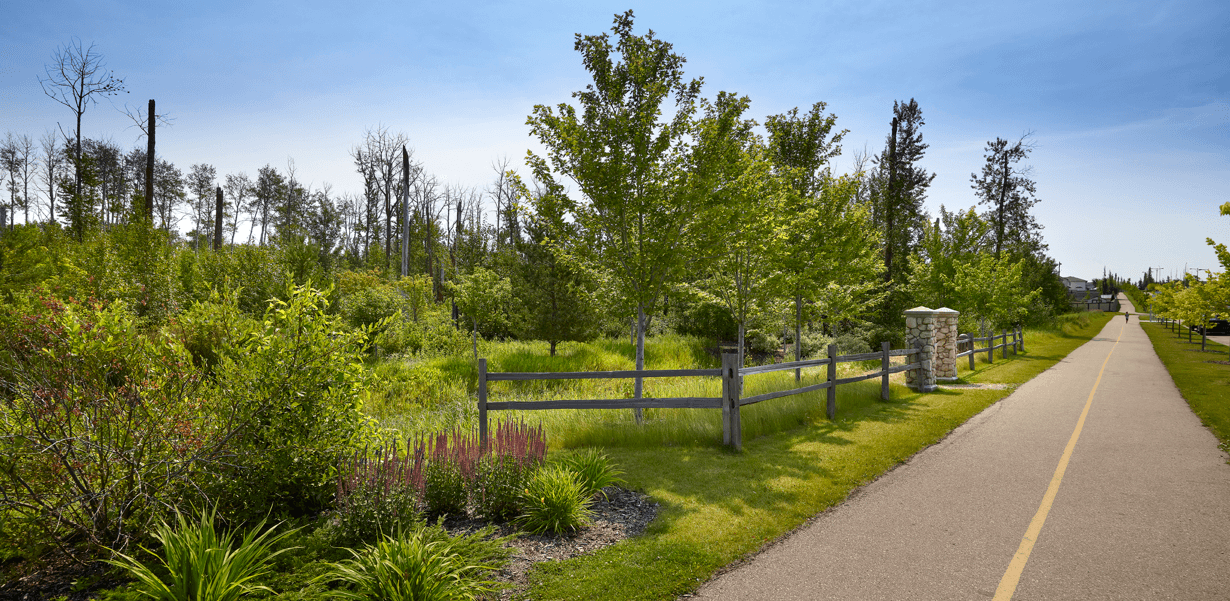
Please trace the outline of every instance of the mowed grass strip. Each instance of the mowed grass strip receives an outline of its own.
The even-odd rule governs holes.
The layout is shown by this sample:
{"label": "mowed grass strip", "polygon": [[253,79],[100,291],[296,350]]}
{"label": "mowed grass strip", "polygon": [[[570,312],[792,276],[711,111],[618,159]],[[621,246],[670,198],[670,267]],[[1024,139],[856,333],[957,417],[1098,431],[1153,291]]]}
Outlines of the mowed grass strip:
{"label": "mowed grass strip", "polygon": [[[877,402],[874,381],[840,388],[838,416],[833,422],[818,416],[793,429],[745,439],[744,452],[735,454],[719,448],[699,446],[629,447],[609,446],[605,450],[623,471],[630,486],[646,492],[661,505],[660,515],[644,534],[596,552],[565,561],[539,564],[530,572],[530,599],[671,599],[695,589],[725,565],[759,551],[764,545],[794,530],[815,515],[843,501],[856,487],[866,484],[929,445],[934,444],[959,425],[1011,392],[1003,389],[945,389],[923,396],[894,385],[892,402]],[[971,375],[960,369],[964,380],[1020,384],[1042,371],[1097,334],[1113,315],[1088,314],[1065,319],[1053,330],[1026,332],[1027,352],[989,365],[982,361]]]}
{"label": "mowed grass strip", "polygon": [[1230,348],[1213,342],[1208,342],[1205,351],[1201,351],[1199,336],[1193,336],[1193,342],[1188,342],[1185,328],[1180,328],[1173,332],[1165,325],[1158,323],[1143,323],[1142,326],[1149,337],[1155,351],[1170,374],[1176,386],[1193,411],[1221,442],[1222,449],[1230,453],[1230,365],[1225,364],[1230,358]]}

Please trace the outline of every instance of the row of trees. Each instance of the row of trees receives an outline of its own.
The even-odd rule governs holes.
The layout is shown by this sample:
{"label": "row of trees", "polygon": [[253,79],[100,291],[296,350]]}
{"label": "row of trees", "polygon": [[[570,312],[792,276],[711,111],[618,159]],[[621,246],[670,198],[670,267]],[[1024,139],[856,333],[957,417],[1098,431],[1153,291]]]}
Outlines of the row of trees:
{"label": "row of trees", "polygon": [[[1206,271],[1207,277],[1202,280],[1195,274],[1188,274],[1181,280],[1150,284],[1148,288],[1149,294],[1149,309],[1159,316],[1202,329],[1202,351],[1206,343],[1204,330],[1212,318],[1230,319],[1230,252],[1225,244],[1206,239],[1207,243],[1214,248],[1221,266],[1221,272]],[[1225,203],[1220,207],[1221,216],[1230,216],[1230,203]]]}
{"label": "row of trees", "polygon": [[[957,307],[985,328],[1065,309],[1066,303],[1031,208],[1037,201],[1026,160],[1032,148],[1027,135],[1013,143],[999,138],[987,144],[985,165],[970,181],[983,212],[941,210],[934,223],[923,207],[933,175],[924,169],[923,113],[916,100],[895,102],[885,149],[875,155],[856,155],[853,173],[837,174],[833,166],[845,134],[823,102],[764,118],[763,125],[749,117],[750,98],[722,91],[713,99],[701,97],[702,80],[684,77],[684,58],[652,33],[636,36],[631,11],[616,17],[611,35],[577,36],[575,46],[594,82],[574,95],[578,105],[536,106],[527,123],[548,153],[526,157],[532,178],[525,182],[501,161],[487,190],[443,185],[407,152],[408,136],[381,126],[369,129],[350,153],[364,192],[335,194],[329,186],[303,185],[292,160],[283,171],[267,164],[255,173],[220,174],[208,163],[193,164],[186,173],[164,160],[154,162],[154,224],[173,235],[186,218],[189,242],[196,250],[213,244],[216,191],[223,190],[223,244],[307,248],[325,274],[339,268],[373,268],[386,275],[426,275],[436,302],[454,298],[454,315],[469,314],[472,328],[490,335],[534,335],[555,342],[589,336],[604,316],[625,316],[643,364],[643,340],[655,317],[700,306],[723,307],[742,346],[746,331],[773,329],[800,341],[806,323],[832,332],[842,324],[871,323],[876,338],[898,335],[902,309],[918,304]],[[2,151],[12,207],[70,228],[123,223],[141,214],[146,149],[124,151],[112,141],[83,139],[47,133],[41,158],[20,150],[27,136],[10,135]],[[122,91],[122,81],[100,71],[100,56],[79,43],[60,50],[96,82],[58,99],[82,119],[81,100]],[[23,172],[45,173],[42,190],[27,192]],[[44,89],[59,90],[56,78],[49,67]],[[517,303],[492,297],[505,288]]]}

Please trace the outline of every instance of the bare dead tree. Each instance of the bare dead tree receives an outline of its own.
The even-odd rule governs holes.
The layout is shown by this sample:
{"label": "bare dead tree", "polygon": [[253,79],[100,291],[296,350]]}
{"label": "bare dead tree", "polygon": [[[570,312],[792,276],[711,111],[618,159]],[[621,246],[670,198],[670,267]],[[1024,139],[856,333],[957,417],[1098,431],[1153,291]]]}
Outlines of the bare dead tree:
{"label": "bare dead tree", "polygon": [[40,178],[45,188],[47,195],[48,220],[50,224],[55,222],[55,208],[56,190],[58,186],[63,168],[63,159],[62,148],[59,142],[59,137],[55,131],[47,130],[40,139],[40,144],[43,154],[40,161]]}
{"label": "bare dead tree", "polygon": [[52,58],[52,64],[45,66],[46,79],[40,77],[39,81],[46,95],[72,110],[76,119],[74,156],[75,160],[74,194],[81,195],[81,123],[83,114],[90,105],[96,104],[99,97],[113,96],[125,91],[123,79],[115,77],[114,73],[106,69],[102,55],[96,51],[93,42],[88,47],[75,37],[70,43],[57,49]]}
{"label": "bare dead tree", "polygon": [[126,105],[122,112],[128,117],[141,132],[137,139],[139,141],[143,135],[147,143],[144,186],[146,217],[152,220],[153,215],[154,173],[156,155],[155,150],[156,128],[158,124],[170,126],[173,119],[166,115],[155,113],[155,100],[151,98],[148,102],[148,110],[144,111],[138,107],[132,109]]}
{"label": "bare dead tree", "polygon": [[230,198],[233,208],[230,214],[230,219],[225,226],[230,233],[230,245],[234,246],[234,241],[241,212],[249,208],[249,200],[253,186],[252,181],[246,173],[242,172],[237,174],[228,174],[225,178],[224,188],[226,195]]}

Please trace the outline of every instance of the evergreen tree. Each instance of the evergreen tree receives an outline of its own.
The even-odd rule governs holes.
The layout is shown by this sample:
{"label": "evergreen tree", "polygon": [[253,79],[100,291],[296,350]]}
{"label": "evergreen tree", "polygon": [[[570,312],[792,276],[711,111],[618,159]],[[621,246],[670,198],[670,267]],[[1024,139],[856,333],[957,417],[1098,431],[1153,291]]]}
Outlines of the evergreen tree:
{"label": "evergreen tree", "polygon": [[549,343],[551,356],[555,356],[558,343],[564,341],[589,341],[597,335],[597,318],[593,296],[596,288],[594,278],[572,259],[578,237],[577,224],[566,219],[561,190],[556,186],[534,195],[522,190],[523,197],[529,199],[534,212],[516,220],[527,239],[513,238],[520,258],[513,273],[514,295],[519,299],[522,329],[518,334],[525,338],[544,340]]}
{"label": "evergreen tree", "polygon": [[909,257],[914,253],[921,231],[927,220],[923,206],[928,188],[935,176],[918,165],[928,147],[923,141],[920,129],[925,122],[917,100],[911,99],[907,102],[894,102],[892,128],[885,148],[879,156],[874,158],[875,170],[869,175],[870,195],[873,207],[873,218],[883,233],[882,246],[885,267],[884,278],[889,285],[889,293],[884,307],[883,318],[885,325],[896,323],[907,299],[902,294],[902,285],[908,281]]}
{"label": "evergreen tree", "polygon": [[1040,226],[1030,213],[1030,209],[1037,203],[1035,183],[1029,178],[1031,168],[1019,166],[1020,162],[1028,157],[1034,146],[1026,142],[1029,133],[1013,144],[1002,138],[987,143],[985,151],[985,162],[981,174],[971,174],[971,185],[979,199],[979,204],[989,206],[988,218],[993,225],[995,234],[995,253],[998,258],[1004,249],[1012,247],[1019,256],[1033,242],[1040,241]]}

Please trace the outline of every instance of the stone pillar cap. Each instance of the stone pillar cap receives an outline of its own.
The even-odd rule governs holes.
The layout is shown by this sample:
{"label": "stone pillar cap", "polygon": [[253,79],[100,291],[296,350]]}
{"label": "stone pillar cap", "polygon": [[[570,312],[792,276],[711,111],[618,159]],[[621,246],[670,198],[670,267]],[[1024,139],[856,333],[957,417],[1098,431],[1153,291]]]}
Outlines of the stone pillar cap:
{"label": "stone pillar cap", "polygon": [[923,306],[919,306],[911,309],[906,310],[904,313],[906,315],[931,315],[935,313],[935,311],[927,307]]}
{"label": "stone pillar cap", "polygon": [[949,314],[955,315],[959,315],[960,313],[959,311],[946,307],[942,307],[933,311],[936,313]]}

